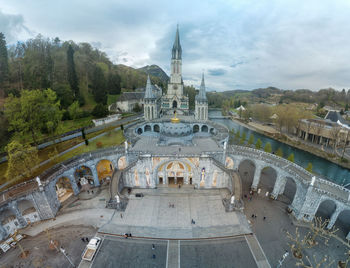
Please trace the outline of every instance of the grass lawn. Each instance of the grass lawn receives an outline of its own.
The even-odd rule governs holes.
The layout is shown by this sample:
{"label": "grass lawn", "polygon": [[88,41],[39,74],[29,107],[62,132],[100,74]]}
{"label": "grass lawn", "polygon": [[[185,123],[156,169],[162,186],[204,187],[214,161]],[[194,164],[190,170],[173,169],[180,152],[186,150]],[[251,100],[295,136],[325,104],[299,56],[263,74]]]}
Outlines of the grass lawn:
{"label": "grass lawn", "polygon": [[81,118],[74,120],[70,120],[62,121],[61,124],[62,129],[61,129],[60,133],[63,133],[74,130],[79,128],[86,127],[92,124],[92,116],[88,116],[90,117]]}
{"label": "grass lawn", "polygon": [[[125,139],[121,130],[115,131],[110,129],[107,134],[95,140],[90,142],[88,146],[83,145],[65,154],[54,159],[48,163],[40,167],[33,172],[33,177],[40,175],[42,172],[58,163],[62,162],[77,155],[88,152],[96,150],[101,148],[105,148],[121,144]],[[57,151],[60,152],[64,151],[80,143],[84,140],[80,137],[68,141],[57,144],[56,147]],[[48,147],[44,149],[39,151],[39,158],[41,162],[49,158],[49,155],[53,153],[54,147]],[[0,185],[6,182],[5,174],[7,167],[7,162],[0,164]],[[17,180],[13,180],[8,187],[9,187],[24,181],[28,178],[22,178]],[[96,136],[107,131],[103,130],[98,132],[92,133],[87,135],[87,138],[91,138]]]}
{"label": "grass lawn", "polygon": [[112,130],[102,137],[90,142],[88,146],[84,145],[81,146],[61,156],[53,161],[57,163],[62,162],[77,155],[88,152],[103,148],[105,148],[113,146],[118,145],[124,142],[125,140],[123,133],[121,130],[115,131]]}

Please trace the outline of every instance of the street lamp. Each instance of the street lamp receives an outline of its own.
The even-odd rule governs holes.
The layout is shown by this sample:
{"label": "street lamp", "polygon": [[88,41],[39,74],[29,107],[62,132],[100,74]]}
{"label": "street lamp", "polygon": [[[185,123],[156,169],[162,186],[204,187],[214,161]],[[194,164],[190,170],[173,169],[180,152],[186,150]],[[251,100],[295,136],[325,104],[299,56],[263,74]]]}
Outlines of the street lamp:
{"label": "street lamp", "polygon": [[282,265],[285,259],[289,254],[289,253],[287,250],[282,256],[282,257],[279,261],[278,266],[277,264],[277,268],[280,268]]}
{"label": "street lamp", "polygon": [[345,140],[343,150],[341,159],[342,157],[342,160],[344,155],[346,144],[348,139],[350,127],[348,125],[344,124],[342,124],[338,119],[337,124],[340,125],[342,127],[343,127],[348,130],[347,133],[346,139]]}

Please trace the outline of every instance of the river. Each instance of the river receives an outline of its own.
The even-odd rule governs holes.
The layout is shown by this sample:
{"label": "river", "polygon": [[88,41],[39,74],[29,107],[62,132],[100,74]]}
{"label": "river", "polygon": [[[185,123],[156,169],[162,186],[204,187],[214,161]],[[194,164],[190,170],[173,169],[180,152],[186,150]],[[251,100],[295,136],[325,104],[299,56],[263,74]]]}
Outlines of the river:
{"label": "river", "polygon": [[[342,185],[346,185],[350,184],[350,170],[342,167],[327,160],[305,151],[296,148],[275,140],[268,137],[264,135],[249,129],[229,119],[214,119],[213,121],[221,123],[227,126],[231,131],[232,127],[235,131],[239,130],[241,135],[245,131],[247,140],[252,133],[255,139],[254,145],[259,137],[263,144],[262,149],[268,141],[272,147],[272,151],[277,151],[278,148],[281,148],[283,152],[285,158],[289,156],[292,152],[294,155],[295,163],[305,168],[306,168],[309,162],[312,163],[312,169],[313,173],[318,174],[327,179],[338,184]],[[209,111],[209,115],[221,115],[221,111]]]}

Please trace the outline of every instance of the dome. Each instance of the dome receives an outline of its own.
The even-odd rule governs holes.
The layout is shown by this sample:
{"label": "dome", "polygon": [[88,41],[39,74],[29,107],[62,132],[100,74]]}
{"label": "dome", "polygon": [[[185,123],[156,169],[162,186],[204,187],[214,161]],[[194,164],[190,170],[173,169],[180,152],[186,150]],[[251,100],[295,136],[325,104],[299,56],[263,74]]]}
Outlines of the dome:
{"label": "dome", "polygon": [[162,127],[162,134],[168,136],[186,136],[191,134],[192,132],[191,126],[187,124],[181,123],[164,123]]}

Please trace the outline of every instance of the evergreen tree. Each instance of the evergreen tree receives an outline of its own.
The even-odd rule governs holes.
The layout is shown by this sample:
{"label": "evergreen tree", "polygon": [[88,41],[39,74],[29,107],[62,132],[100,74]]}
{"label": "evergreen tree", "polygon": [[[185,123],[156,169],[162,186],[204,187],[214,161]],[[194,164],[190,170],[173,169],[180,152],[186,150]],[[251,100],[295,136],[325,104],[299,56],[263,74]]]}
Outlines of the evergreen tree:
{"label": "evergreen tree", "polygon": [[235,139],[238,140],[240,137],[240,132],[238,129],[235,135]]}
{"label": "evergreen tree", "polygon": [[67,52],[67,69],[68,81],[70,85],[70,87],[74,95],[74,99],[76,100],[79,99],[79,86],[78,79],[75,68],[74,57],[74,51],[72,45],[69,45]]}
{"label": "evergreen tree", "polygon": [[247,133],[243,132],[240,142],[240,144],[244,144],[244,143],[246,139],[246,134]]}
{"label": "evergreen tree", "polygon": [[276,155],[280,157],[283,157],[283,150],[280,148],[278,148],[277,152],[276,150]]}
{"label": "evergreen tree", "polygon": [[251,134],[248,141],[248,145],[251,146],[254,142],[254,136],[255,135]]}
{"label": "evergreen tree", "polygon": [[108,109],[107,106],[104,105],[100,103],[98,103],[94,108],[91,114],[94,116],[98,118],[101,118],[107,116],[109,112],[108,113]]}
{"label": "evergreen tree", "polygon": [[264,148],[264,151],[270,153],[272,152],[272,148],[270,143],[268,142],[267,142]]}
{"label": "evergreen tree", "polygon": [[5,84],[8,80],[9,71],[8,58],[8,52],[7,50],[5,37],[3,33],[1,31],[0,33],[0,90],[3,89]]}
{"label": "evergreen tree", "polygon": [[108,92],[111,94],[120,94],[121,88],[120,86],[121,80],[119,75],[115,73],[109,73],[108,77],[107,86]]}
{"label": "evergreen tree", "polygon": [[262,145],[262,142],[260,138],[259,138],[256,143],[255,146],[256,149],[261,149]]}
{"label": "evergreen tree", "polygon": [[294,163],[294,153],[291,153],[287,159],[288,160]]}
{"label": "evergreen tree", "polygon": [[311,162],[309,162],[306,169],[308,171],[309,171],[311,174],[312,170],[313,167]]}
{"label": "evergreen tree", "polygon": [[94,100],[98,103],[100,103],[106,105],[107,103],[106,85],[106,81],[102,70],[99,66],[95,66],[95,67],[92,79],[92,91],[94,98]]}

